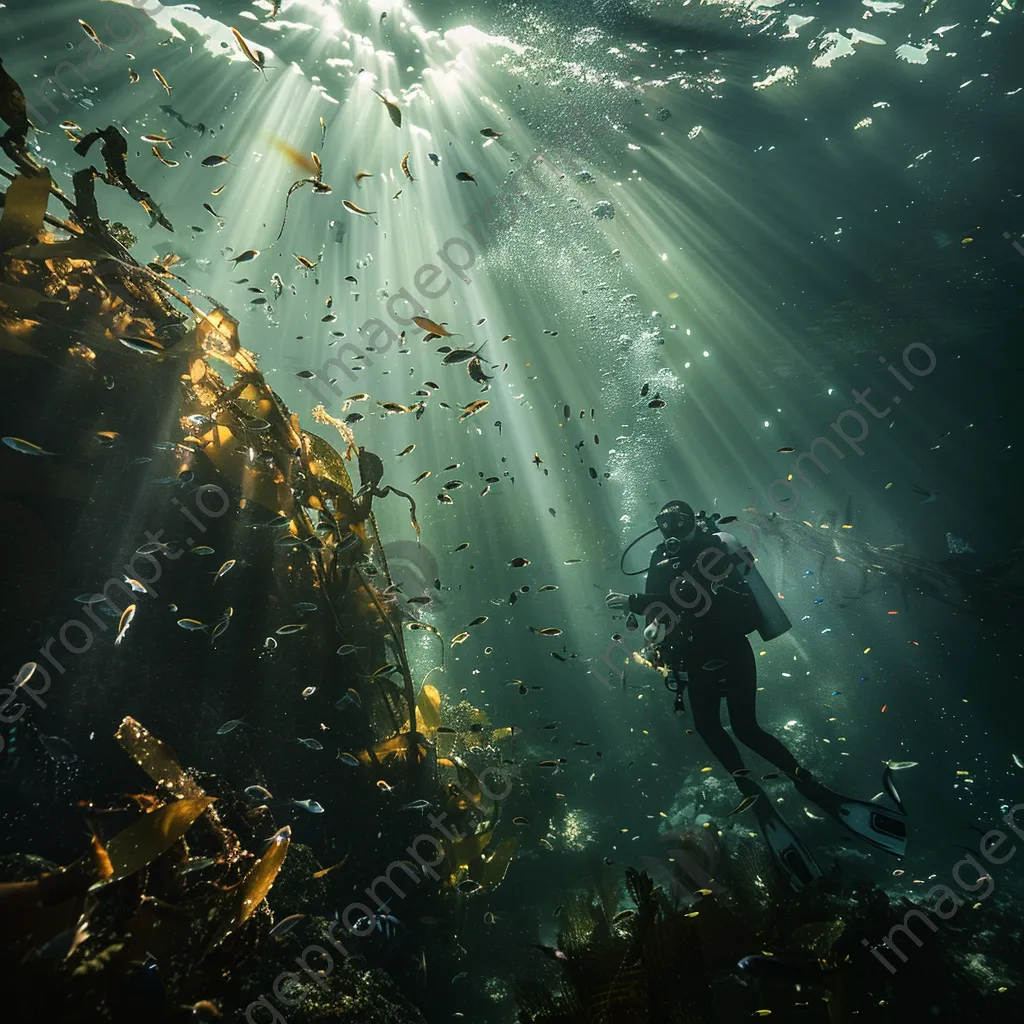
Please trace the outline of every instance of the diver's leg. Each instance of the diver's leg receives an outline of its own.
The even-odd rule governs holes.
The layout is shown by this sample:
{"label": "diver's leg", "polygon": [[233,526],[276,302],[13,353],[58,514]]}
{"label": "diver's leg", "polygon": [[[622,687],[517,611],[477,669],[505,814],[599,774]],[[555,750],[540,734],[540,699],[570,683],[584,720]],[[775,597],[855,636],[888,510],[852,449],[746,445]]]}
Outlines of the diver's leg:
{"label": "diver's leg", "polygon": [[743,642],[720,654],[719,659],[727,662],[718,671],[724,674],[726,698],[733,733],[740,742],[777,766],[792,780],[797,791],[827,814],[870,843],[901,857],[906,847],[906,829],[903,813],[889,811],[881,806],[849,798],[828,788],[803,767],[781,741],[761,728],[756,718],[756,663],[749,642],[744,638]]}
{"label": "diver's leg", "polygon": [[744,774],[745,768],[738,747],[723,727],[721,719],[721,695],[716,678],[699,668],[690,674],[687,687],[695,729],[704,741],[713,756],[729,772],[744,795],[760,794],[760,789]]}
{"label": "diver's leg", "polygon": [[720,658],[728,663],[719,670],[725,674],[725,689],[730,722],[734,736],[743,744],[787,774],[793,776],[799,768],[796,758],[778,738],[764,730],[758,722],[756,715],[756,664],[753,652],[746,638],[742,638],[739,642],[723,653]]}

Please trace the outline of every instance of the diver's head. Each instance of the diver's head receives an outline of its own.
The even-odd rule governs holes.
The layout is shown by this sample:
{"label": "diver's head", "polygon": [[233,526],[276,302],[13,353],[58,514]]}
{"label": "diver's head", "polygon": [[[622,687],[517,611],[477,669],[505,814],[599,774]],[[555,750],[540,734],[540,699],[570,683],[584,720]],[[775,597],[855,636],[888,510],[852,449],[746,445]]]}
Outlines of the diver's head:
{"label": "diver's head", "polygon": [[682,547],[692,539],[696,531],[696,516],[691,506],[684,501],[674,500],[664,506],[654,519],[663,536],[666,552],[670,555],[678,554]]}

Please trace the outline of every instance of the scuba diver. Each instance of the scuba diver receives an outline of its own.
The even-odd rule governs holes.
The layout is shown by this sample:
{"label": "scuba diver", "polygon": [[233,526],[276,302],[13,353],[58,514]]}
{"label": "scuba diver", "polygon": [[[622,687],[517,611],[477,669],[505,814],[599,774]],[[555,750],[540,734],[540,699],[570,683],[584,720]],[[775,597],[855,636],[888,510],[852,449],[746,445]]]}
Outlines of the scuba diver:
{"label": "scuba diver", "polygon": [[[647,574],[644,594],[609,593],[606,598],[608,608],[644,616],[651,663],[665,675],[666,686],[675,693],[675,712],[685,711],[683,696],[688,690],[695,728],[718,761],[731,773],[744,798],[740,805],[751,808],[775,859],[791,886],[798,891],[821,875],[819,866],[796,834],[789,828],[744,765],[738,747],[722,726],[720,706],[724,697],[734,737],[789,777],[799,793],[867,842],[900,857],[906,850],[906,828],[903,813],[847,797],[830,790],[803,767],[780,740],[763,729],[756,717],[756,662],[747,635],[755,631],[767,642],[790,630],[792,624],[754,566],[754,557],[732,534],[718,531],[720,515],[695,514],[690,504],[679,500],[667,503],[655,518],[656,526],[632,542],[621,557],[620,566],[625,575]],[[646,569],[626,574],[623,561],[634,544],[658,529],[662,536]]]}

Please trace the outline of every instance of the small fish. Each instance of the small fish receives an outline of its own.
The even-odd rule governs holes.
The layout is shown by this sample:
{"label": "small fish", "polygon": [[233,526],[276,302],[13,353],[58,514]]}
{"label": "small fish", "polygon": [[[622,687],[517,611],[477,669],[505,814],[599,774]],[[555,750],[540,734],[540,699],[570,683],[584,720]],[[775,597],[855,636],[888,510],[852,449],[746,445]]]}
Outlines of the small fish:
{"label": "small fish", "polygon": [[363,650],[365,648],[360,648],[350,644],[339,646],[336,652],[339,656],[347,656],[352,654],[359,650]]}
{"label": "small fish", "polygon": [[130,84],[137,84],[140,80],[140,75],[133,68],[129,68],[128,71],[129,80]]}
{"label": "small fish", "polygon": [[459,349],[455,349],[446,354],[442,361],[442,365],[452,365],[474,359],[480,350]]}
{"label": "small fish", "polygon": [[158,356],[165,351],[163,346],[158,341],[140,337],[122,337],[118,339],[120,343],[131,350],[143,355]]}
{"label": "small fish", "polygon": [[[174,160],[170,160],[164,157],[160,152],[156,145],[151,147],[152,154],[165,166],[172,168],[179,166],[179,162]],[[201,231],[203,229],[197,229]]]}
{"label": "small fish", "polygon": [[413,484],[417,484],[427,478],[431,475],[431,471],[427,470],[422,473],[414,479]]}
{"label": "small fish", "polygon": [[462,643],[469,638],[470,634],[466,630],[456,635],[450,642],[450,648]]}
{"label": "small fish", "polygon": [[38,668],[38,663],[31,661],[22,665],[18,672],[14,678],[15,690],[26,684],[32,677],[35,672]]}
{"label": "small fish", "polygon": [[487,622],[489,617],[485,615],[481,615],[473,619],[468,625],[471,627],[481,625]]}
{"label": "small fish", "polygon": [[350,753],[340,753],[337,758],[344,764],[350,767],[359,767],[360,763],[356,757]]}
{"label": "small fish", "polygon": [[326,868],[321,869],[313,873],[311,877],[315,879],[319,879],[324,877],[332,871],[340,867],[344,866],[348,859],[348,854],[341,861]]}
{"label": "small fish", "polygon": [[361,698],[356,690],[350,688],[345,695],[334,704],[334,707],[339,710],[346,710],[350,708],[358,708],[362,706]]}
{"label": "small fish", "polygon": [[211,155],[202,160],[202,166],[211,168],[215,167],[219,167],[229,163],[229,159],[228,156],[218,155]]}
{"label": "small fish", "polygon": [[236,565],[236,559],[229,559],[222,564],[215,574],[213,582],[214,584],[228,573]]}
{"label": "small fish", "polygon": [[562,950],[549,946],[538,944],[533,944],[533,947],[541,952],[550,959],[557,961],[564,961],[568,959],[567,954]]}
{"label": "small fish", "polygon": [[287,934],[302,920],[307,916],[305,914],[297,913],[284,918],[275,924],[268,934],[268,938],[275,940],[279,940]]}
{"label": "small fish", "polygon": [[142,141],[153,144],[169,144],[173,140],[165,136],[158,134],[145,134],[140,137]]}
{"label": "small fish", "polygon": [[266,78],[262,60],[253,52],[239,32],[233,26],[230,30],[241,53],[249,60],[252,65],[264,75],[264,80]]}
{"label": "small fish", "polygon": [[401,162],[401,168],[406,177],[411,181],[415,181],[416,180],[411,173],[409,169],[408,162],[412,151],[406,153]]}
{"label": "small fish", "polygon": [[407,446],[401,452],[397,453],[396,457],[402,457],[406,455],[411,453],[415,449],[416,445],[414,443]]}
{"label": "small fish", "polygon": [[321,131],[321,146],[325,145],[327,126],[324,118],[321,116],[319,120]]}
{"label": "small fish", "polygon": [[123,640],[134,618],[136,611],[136,606],[133,602],[125,609],[120,618],[118,632],[114,640],[115,645],[119,645]]}
{"label": "small fish", "polygon": [[324,750],[323,746],[319,741],[314,738],[303,738],[299,737],[297,741],[310,749],[315,750]]}
{"label": "small fish", "polygon": [[515,558],[509,563],[509,567],[521,568],[530,565],[530,560],[521,556]]}
{"label": "small fish", "polygon": [[296,806],[306,810],[307,812],[316,814],[324,812],[324,808],[320,803],[313,799],[297,800],[293,798],[290,802]]}
{"label": "small fish", "polygon": [[216,731],[216,735],[225,735],[231,733],[238,727],[243,724],[244,719],[240,718],[235,720],[229,720],[222,724]]}
{"label": "small fish", "polygon": [[455,176],[458,181],[463,182],[472,182],[475,184],[479,185],[474,176],[468,172],[463,171],[457,173]]}
{"label": "small fish", "polygon": [[83,30],[90,40],[96,44],[98,48],[103,49],[103,48],[110,49],[113,53],[113,48],[102,42],[93,28],[88,23],[81,19],[78,19],[79,23]]}
{"label": "small fish", "polygon": [[171,93],[171,87],[162,74],[155,68],[151,70],[156,79],[165,90],[169,97]]}
{"label": "small fish", "polygon": [[401,806],[398,810],[412,810],[423,811],[430,808],[432,805],[430,801],[423,799],[419,799]]}
{"label": "small fish", "polygon": [[6,446],[21,454],[37,456],[55,456],[56,453],[51,452],[21,438],[5,436],[1,439]]}
{"label": "small fish", "polygon": [[556,591],[560,588],[556,585],[545,585],[539,588],[539,592],[545,592]]}
{"label": "small fish", "polygon": [[342,204],[345,209],[352,213],[367,216],[371,216],[376,214],[376,211],[367,210],[347,200],[343,200]]}
{"label": "small fish", "polygon": [[764,774],[760,777],[762,781],[766,781],[773,780],[781,778],[783,773],[780,771],[775,771]]}
{"label": "small fish", "polygon": [[435,166],[439,166],[440,158],[436,153],[428,153],[428,157]]}
{"label": "small fish", "polygon": [[571,558],[573,559],[564,560],[562,565],[568,565],[577,564],[583,561],[583,559],[577,558]]}
{"label": "small fish", "polygon": [[430,334],[440,337],[449,337],[454,336],[448,331],[445,323],[438,323],[427,317],[423,316],[414,316],[412,319],[415,324],[423,330]]}
{"label": "small fish", "polygon": [[[357,171],[354,176],[354,179],[357,185],[360,185],[362,180],[365,178],[373,176],[372,172],[362,171]],[[351,278],[347,278],[348,280],[352,280]]]}
{"label": "small fish", "polygon": [[181,874],[190,874],[213,866],[218,863],[216,857],[203,857],[201,858],[193,858],[185,862],[180,871]]}
{"label": "small fish", "polygon": [[1024,769],[1024,759],[1019,755],[1015,753],[1012,756],[1013,761],[1018,768]]}
{"label": "small fish", "polygon": [[244,790],[244,796],[250,803],[257,804],[265,802],[273,799],[272,795],[269,790],[262,786],[258,785],[251,785]]}
{"label": "small fish", "polygon": [[480,134],[489,139],[496,139],[502,137],[503,133],[495,130],[489,127],[480,130]]}
{"label": "small fish", "polygon": [[794,452],[796,450],[790,446],[784,446],[777,449],[775,453],[784,454],[789,454]]}
{"label": "small fish", "polygon": [[733,809],[728,812],[728,815],[738,814],[750,808],[759,798],[761,794],[757,793],[743,798]]}
{"label": "small fish", "polygon": [[278,635],[290,635],[305,629],[307,624],[303,623],[294,623],[292,624],[287,624],[279,628],[274,632]]}
{"label": "small fish", "polygon": [[536,628],[532,626],[527,628],[532,632],[539,635],[547,637],[556,637],[562,635],[563,631],[556,627]]}
{"label": "small fish", "polygon": [[394,102],[389,100],[374,88],[372,91],[376,94],[382,103],[386,106],[389,116],[396,127],[401,128],[402,122],[402,113],[400,107]]}

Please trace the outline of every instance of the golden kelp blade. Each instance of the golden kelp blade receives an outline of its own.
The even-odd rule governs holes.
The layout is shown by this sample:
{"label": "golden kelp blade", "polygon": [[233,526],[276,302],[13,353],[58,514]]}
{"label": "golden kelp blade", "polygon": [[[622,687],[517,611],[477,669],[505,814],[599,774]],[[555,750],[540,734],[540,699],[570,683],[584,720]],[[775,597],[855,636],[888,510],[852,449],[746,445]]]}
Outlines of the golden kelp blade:
{"label": "golden kelp blade", "polygon": [[454,842],[442,842],[442,846],[445,852],[445,870],[451,875],[449,884],[454,885],[459,874],[477,861],[493,836],[493,831],[489,830]]}
{"label": "golden kelp blade", "polygon": [[511,837],[502,841],[484,862],[483,869],[477,871],[477,880],[482,885],[492,888],[496,887],[503,881],[517,850],[519,842],[519,837]]}
{"label": "golden kelp blade", "polygon": [[270,839],[267,851],[251,867],[241,882],[222,897],[216,916],[220,919],[207,947],[207,953],[244,923],[258,907],[269,892],[286,857],[290,843],[291,826],[284,826]]}
{"label": "golden kelp blade", "polygon": [[440,708],[441,698],[437,688],[429,684],[425,684],[422,688],[417,703],[417,727],[428,740],[433,739],[441,723]]}
{"label": "golden kelp blade", "polygon": [[240,345],[238,334],[238,321],[221,309],[212,309],[196,327],[196,339],[199,345],[206,354],[228,358],[235,355],[239,351]]}
{"label": "golden kelp blade", "polygon": [[455,796],[460,810],[471,806],[483,819],[490,819],[495,805],[494,801],[484,795],[483,788],[476,774],[466,765],[460,762],[457,766],[457,771],[459,782],[460,795]]}
{"label": "golden kelp blade", "polygon": [[[380,762],[392,758],[399,760],[406,759],[409,753],[409,731],[404,731],[375,745],[372,751]],[[426,740],[421,734],[417,733],[416,738],[419,759],[426,759],[429,749]],[[358,756],[363,763],[372,764],[372,759],[367,751],[361,751]]]}
{"label": "golden kelp blade", "polygon": [[111,875],[97,883],[94,888],[128,877],[147,865],[164,853],[183,836],[202,813],[215,802],[216,798],[205,796],[177,800],[149,813],[115,836],[107,843],[106,852],[113,870]]}
{"label": "golden kelp blade", "polygon": [[164,743],[155,737],[143,726],[131,717],[126,717],[116,732],[115,737],[120,745],[153,780],[179,798],[198,798],[205,797],[204,791],[179,764],[172,750]]}
{"label": "golden kelp blade", "polygon": [[0,228],[0,252],[5,252],[15,246],[33,242],[42,228],[51,186],[49,170],[44,169],[41,175],[33,177],[18,175],[11,183],[6,192]]}

